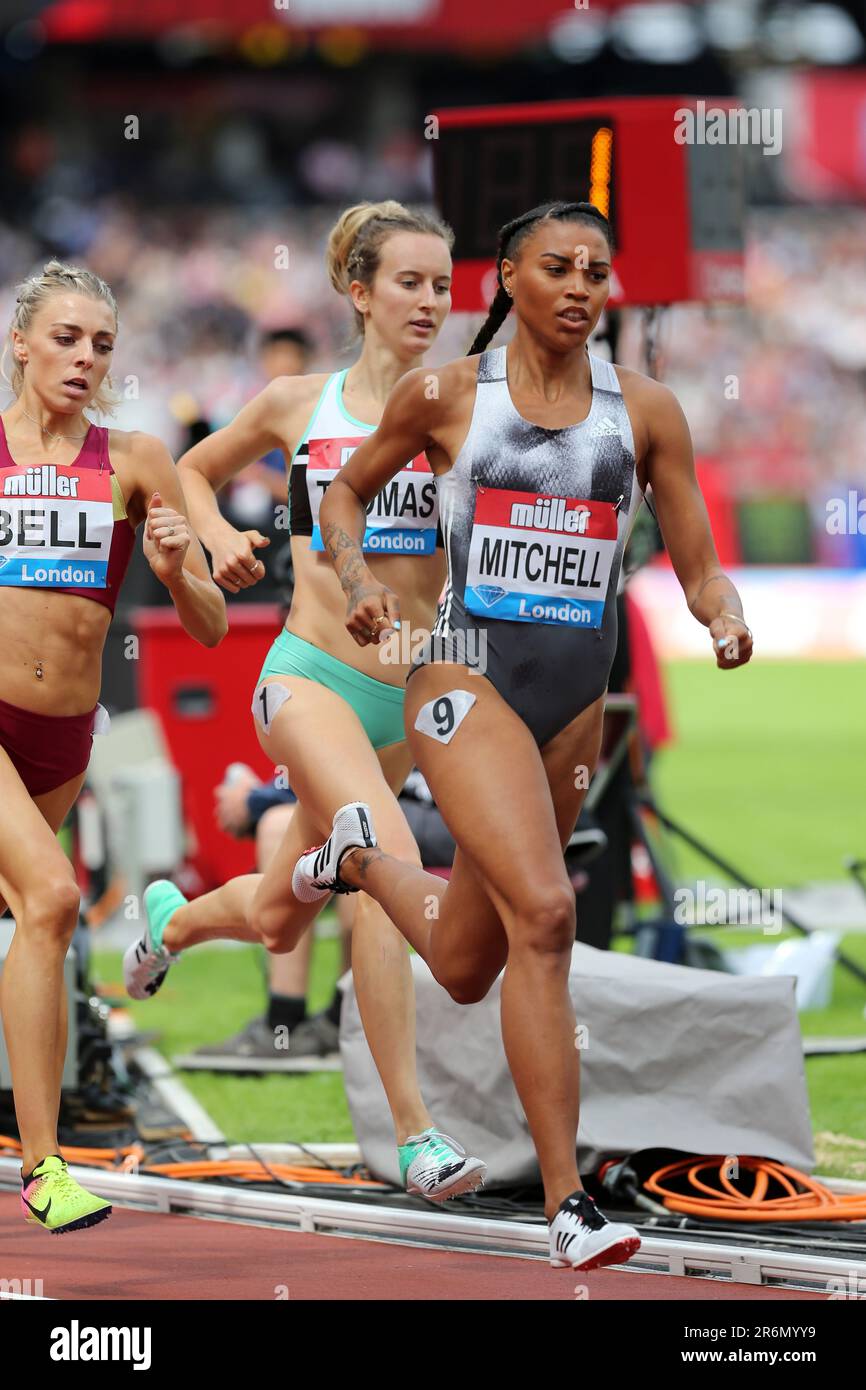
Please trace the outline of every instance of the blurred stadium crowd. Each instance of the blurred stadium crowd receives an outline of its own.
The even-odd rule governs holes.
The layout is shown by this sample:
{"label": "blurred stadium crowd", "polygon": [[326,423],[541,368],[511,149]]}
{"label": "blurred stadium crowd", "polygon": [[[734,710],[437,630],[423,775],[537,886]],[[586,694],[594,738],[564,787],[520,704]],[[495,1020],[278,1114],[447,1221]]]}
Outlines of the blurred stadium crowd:
{"label": "blurred stadium crowd", "polygon": [[[289,326],[302,328],[312,343],[311,371],[347,364],[354,356],[348,311],[326,283],[323,248],[339,204],[259,209],[185,205],[155,210],[126,197],[113,197],[71,211],[53,230],[0,226],[0,312],[8,322],[17,282],[51,252],[83,261],[110,281],[120,302],[121,328],[113,373],[120,426],[156,432],[177,454],[196,418],[219,428],[263,385],[255,349],[263,331]],[[732,491],[741,496],[771,488],[808,494],[816,485],[866,480],[866,416],[862,408],[866,353],[866,211],[775,207],[748,215],[747,306],[677,306],[668,312],[661,331],[659,370],[684,405],[698,453],[721,459],[731,471]],[[475,325],[457,315],[444,329],[430,361],[443,361],[465,351]],[[637,366],[641,332],[638,313],[630,310],[619,356]],[[424,181],[415,174],[390,190],[400,198],[420,193]]]}
{"label": "blurred stadium crowd", "polygon": [[863,406],[866,365],[866,211],[858,209],[776,208],[749,213],[746,269],[747,305],[742,308],[676,306],[666,327],[659,373],[678,395],[689,420],[697,451],[719,458],[731,469],[732,491],[743,497],[753,490],[808,491],[815,485],[866,480],[866,416]]}
{"label": "blurred stadium crowd", "polygon": [[[350,313],[326,282],[323,254],[327,235],[340,209],[357,200],[387,198],[430,204],[433,199],[431,143],[425,137],[424,111],[483,100],[566,96],[577,90],[572,67],[547,59],[489,68],[456,57],[446,71],[432,60],[378,54],[371,65],[301,64],[291,74],[188,65],[191,56],[118,49],[86,58],[49,48],[40,60],[41,82],[28,82],[28,61],[12,61],[8,45],[0,60],[9,81],[0,105],[6,119],[0,180],[0,320],[9,323],[16,283],[52,255],[87,264],[110,282],[120,303],[120,332],[113,367],[118,427],[157,433],[178,456],[203,430],[219,428],[263,385],[269,372],[258,347],[267,331],[300,328],[311,344],[306,370],[332,370],[354,359]],[[658,373],[679,396],[692,430],[697,455],[721,461],[735,499],[775,493],[808,501],[866,481],[866,413],[862,408],[866,355],[866,208],[852,204],[820,206],[791,203],[780,162],[748,149],[751,206],[747,218],[746,305],[676,305],[662,317],[658,337]],[[465,352],[480,319],[454,314],[429,355],[431,366]],[[580,68],[580,91],[618,74],[624,88],[653,90],[650,67],[627,79],[610,52],[603,63]],[[617,355],[625,363],[642,369],[643,314],[624,310]],[[687,81],[722,92],[735,80],[715,55],[705,53]]]}

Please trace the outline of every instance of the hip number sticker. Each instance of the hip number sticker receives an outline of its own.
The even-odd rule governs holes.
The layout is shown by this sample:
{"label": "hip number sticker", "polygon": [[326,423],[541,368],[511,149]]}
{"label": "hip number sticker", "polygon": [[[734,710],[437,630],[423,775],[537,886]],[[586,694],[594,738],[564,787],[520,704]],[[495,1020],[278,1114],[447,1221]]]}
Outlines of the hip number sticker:
{"label": "hip number sticker", "polygon": [[416,718],[414,728],[446,745],[450,742],[466,715],[476,701],[476,696],[465,690],[456,689],[422,706]]}

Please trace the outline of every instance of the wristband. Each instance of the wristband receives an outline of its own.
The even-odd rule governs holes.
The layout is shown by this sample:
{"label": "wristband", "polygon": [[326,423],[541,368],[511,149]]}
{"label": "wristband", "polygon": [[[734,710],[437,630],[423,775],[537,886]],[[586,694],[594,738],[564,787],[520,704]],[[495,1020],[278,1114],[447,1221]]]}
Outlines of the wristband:
{"label": "wristband", "polygon": [[748,633],[749,637],[753,640],[753,635],[751,630],[742,617],[728,612],[722,612],[718,616],[729,618],[743,626]]}

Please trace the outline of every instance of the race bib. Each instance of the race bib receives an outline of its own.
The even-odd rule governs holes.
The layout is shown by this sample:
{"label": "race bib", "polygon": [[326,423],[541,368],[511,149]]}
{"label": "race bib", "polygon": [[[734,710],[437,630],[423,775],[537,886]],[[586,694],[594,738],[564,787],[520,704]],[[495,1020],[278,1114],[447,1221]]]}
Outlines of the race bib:
{"label": "race bib", "polygon": [[[434,476],[425,455],[421,454],[400,471],[367,506],[367,523],[362,548],[366,552],[428,555],[435,552],[438,515],[438,504]],[[321,502],[327,488],[365,437],[334,439],[310,439],[306,478],[312,522],[311,549],[321,551],[325,549],[319,524]]]}
{"label": "race bib", "polygon": [[611,503],[478,487],[470,543],[464,600],[467,611],[481,617],[591,628],[600,628],[618,535],[616,511]]}
{"label": "race bib", "polygon": [[105,588],[114,524],[111,473],[88,469],[62,469],[53,464],[24,468],[0,468],[0,586],[38,588]]}

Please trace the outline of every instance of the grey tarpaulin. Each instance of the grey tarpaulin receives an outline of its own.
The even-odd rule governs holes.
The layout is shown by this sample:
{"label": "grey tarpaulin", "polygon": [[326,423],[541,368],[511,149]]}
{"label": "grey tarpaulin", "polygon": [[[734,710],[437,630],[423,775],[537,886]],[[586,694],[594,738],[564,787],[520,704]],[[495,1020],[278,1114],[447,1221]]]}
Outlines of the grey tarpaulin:
{"label": "grey tarpaulin", "polygon": [[[793,977],[748,977],[667,964],[577,943],[572,958],[570,990],[582,1036],[582,1103],[578,1147],[580,1172],[593,1173],[604,1158],[657,1147],[700,1153],[766,1156],[810,1172],[815,1161]],[[436,1125],[488,1163],[488,1184],[538,1180],[538,1167],[527,1124],[508,1070],[500,1033],[500,978],[482,1003],[458,1006],[434,980],[421,958],[411,957],[417,997],[418,1071],[422,1093]],[[397,1183],[399,1175],[392,1123],[383,1090],[363,1033],[352,983],[347,984],[342,1015],[341,1046],[348,1103],[363,1159],[376,1177]]]}

